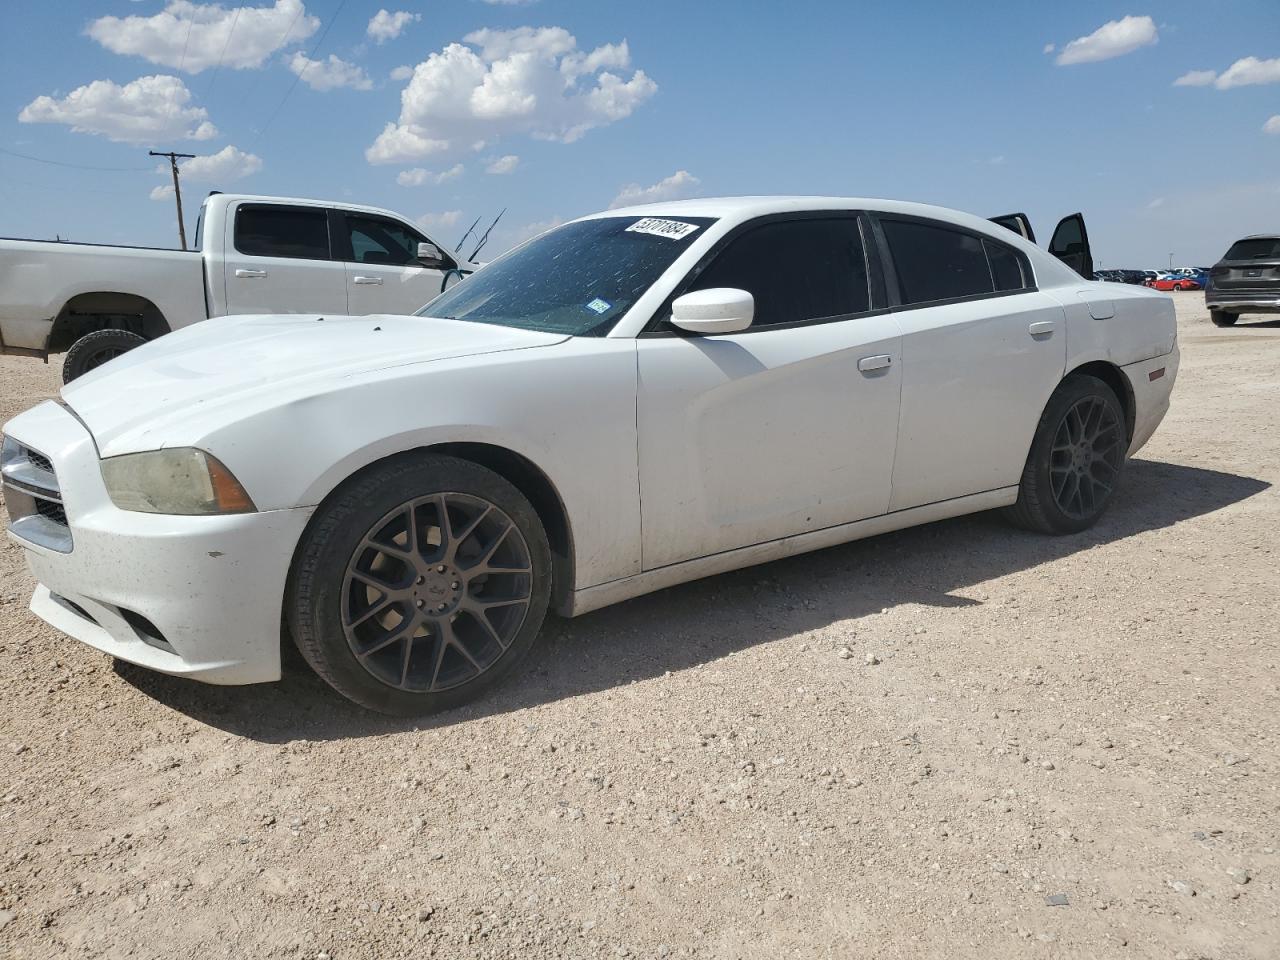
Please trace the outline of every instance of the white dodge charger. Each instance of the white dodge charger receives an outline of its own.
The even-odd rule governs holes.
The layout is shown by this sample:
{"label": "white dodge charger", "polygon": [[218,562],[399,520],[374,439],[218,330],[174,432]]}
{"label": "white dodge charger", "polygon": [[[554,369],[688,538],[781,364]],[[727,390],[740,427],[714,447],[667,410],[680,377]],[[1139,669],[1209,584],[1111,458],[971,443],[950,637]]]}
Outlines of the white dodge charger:
{"label": "white dodge charger", "polygon": [[749,198],[671,203],[585,216],[520,246],[410,316],[239,316],[194,325],[120,357],[5,425],[2,472],[10,529],[38,581],[31,610],[60,630],[113,656],[168,673],[227,685],[279,679],[283,629],[322,678],[350,699],[376,710],[406,715],[450,707],[472,698],[510,672],[534,642],[549,606],[568,617],[683,581],[958,514],[1004,507],[1014,523],[1056,535],[1087,529],[1110,504],[1129,456],[1146,442],[1166,413],[1179,359],[1171,299],[1141,288],[1091,282],[1002,225],[938,207],[888,201],[799,198]]}

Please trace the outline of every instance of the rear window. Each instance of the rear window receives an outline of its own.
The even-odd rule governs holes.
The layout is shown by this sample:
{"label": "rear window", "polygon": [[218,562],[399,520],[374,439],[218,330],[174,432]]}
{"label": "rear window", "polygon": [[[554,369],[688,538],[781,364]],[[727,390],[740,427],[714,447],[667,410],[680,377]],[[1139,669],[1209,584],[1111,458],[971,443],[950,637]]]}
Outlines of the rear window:
{"label": "rear window", "polygon": [[1246,239],[1238,241],[1228,250],[1223,259],[1228,260],[1243,260],[1280,259],[1280,237]]}
{"label": "rear window", "polygon": [[323,209],[294,207],[241,206],[236,213],[234,242],[236,249],[243,254],[255,256],[330,260],[330,251],[327,214]]}
{"label": "rear window", "polygon": [[938,226],[915,222],[882,219],[882,226],[891,251],[898,278],[902,303],[910,305],[993,293],[995,288],[982,240],[975,236]]}

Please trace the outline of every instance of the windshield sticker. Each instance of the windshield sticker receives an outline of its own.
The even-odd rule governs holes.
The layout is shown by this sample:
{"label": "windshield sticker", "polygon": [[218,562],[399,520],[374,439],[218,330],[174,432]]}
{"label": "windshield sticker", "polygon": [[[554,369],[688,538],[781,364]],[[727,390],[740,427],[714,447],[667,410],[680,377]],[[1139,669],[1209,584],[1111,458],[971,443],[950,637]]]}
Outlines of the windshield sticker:
{"label": "windshield sticker", "polygon": [[681,239],[698,230],[699,225],[658,218],[643,218],[626,228],[626,232],[637,232],[672,239]]}
{"label": "windshield sticker", "polygon": [[612,304],[600,298],[597,298],[586,304],[586,308],[601,316],[611,309]]}

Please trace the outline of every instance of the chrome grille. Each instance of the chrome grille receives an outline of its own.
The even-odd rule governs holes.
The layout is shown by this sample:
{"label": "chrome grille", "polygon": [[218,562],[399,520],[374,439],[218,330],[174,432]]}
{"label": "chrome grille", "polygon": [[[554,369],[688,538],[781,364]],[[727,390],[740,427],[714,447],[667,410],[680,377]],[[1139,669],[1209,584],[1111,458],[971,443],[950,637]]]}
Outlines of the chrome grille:
{"label": "chrome grille", "polygon": [[9,516],[11,532],[24,540],[60,552],[71,552],[73,543],[55,470],[50,458],[11,437],[5,437],[0,452],[0,487]]}

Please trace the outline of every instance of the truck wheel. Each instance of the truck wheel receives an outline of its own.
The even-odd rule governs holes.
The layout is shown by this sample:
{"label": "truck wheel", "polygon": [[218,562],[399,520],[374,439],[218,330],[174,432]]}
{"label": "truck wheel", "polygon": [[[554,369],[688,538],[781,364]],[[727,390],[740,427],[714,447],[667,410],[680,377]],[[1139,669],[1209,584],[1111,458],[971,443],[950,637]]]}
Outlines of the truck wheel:
{"label": "truck wheel", "polygon": [[302,655],[321,678],[350,700],[381,713],[406,716],[446,710],[471,701],[511,672],[534,643],[547,610],[552,583],[549,543],[538,515],[524,495],[503,477],[474,463],[447,456],[423,454],[401,457],[383,464],[347,484],[319,510],[297,548],[286,597],[286,621]]}
{"label": "truck wheel", "polygon": [[1211,322],[1218,327],[1225,327],[1234,325],[1239,318],[1239,314],[1210,309],[1209,313]]}
{"label": "truck wheel", "polygon": [[147,342],[145,338],[127,331],[116,329],[105,329],[86,334],[75,341],[66,354],[63,369],[64,385],[122,354]]}
{"label": "truck wheel", "polygon": [[1037,428],[1020,483],[1017,502],[1005,514],[1017,526],[1052,534],[1078,533],[1093,525],[1106,509],[1122,476],[1128,443],[1124,412],[1113,390],[1104,382],[1092,376],[1073,374],[1063,380],[1048,401]]}

